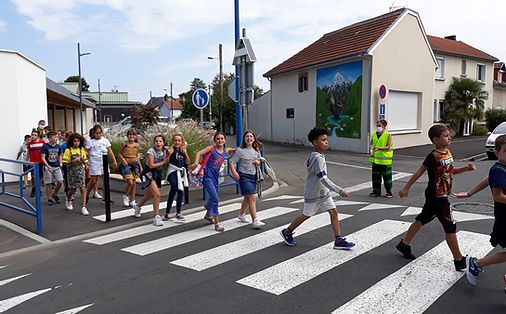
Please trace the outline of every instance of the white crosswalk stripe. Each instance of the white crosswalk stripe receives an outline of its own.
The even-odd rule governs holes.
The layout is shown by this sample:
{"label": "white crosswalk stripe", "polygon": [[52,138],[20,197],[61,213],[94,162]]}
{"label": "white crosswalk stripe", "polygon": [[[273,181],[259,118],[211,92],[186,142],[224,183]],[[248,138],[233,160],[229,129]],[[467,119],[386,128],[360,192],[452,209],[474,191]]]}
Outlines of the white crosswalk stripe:
{"label": "white crosswalk stripe", "polygon": [[5,285],[9,283],[25,277],[31,275],[31,273],[27,273],[29,274],[26,274],[10,278],[3,280],[0,281],[0,286],[1,286]]}
{"label": "white crosswalk stripe", "polygon": [[35,291],[10,298],[0,301],[0,313],[2,313],[18,305],[27,301],[40,295],[48,292],[54,289],[59,288],[57,287],[53,288],[48,288]]}
{"label": "white crosswalk stripe", "polygon": [[[263,249],[284,241],[279,234],[282,229],[287,226],[281,226],[246,238],[223,245],[192,255],[176,260],[170,263],[180,266],[200,271],[207,269],[232,260]],[[294,236],[298,236],[319,228],[326,226],[330,224],[330,219],[328,213],[322,213],[313,217],[300,226]],[[341,221],[353,216],[352,215],[340,214],[339,217]]]}
{"label": "white crosswalk stripe", "polygon": [[237,281],[238,283],[277,295],[281,294],[318,276],[344,263],[377,247],[399,235],[406,231],[409,227],[409,223],[389,220],[383,220],[347,236],[348,240],[357,244],[351,251],[337,251],[333,249],[333,242],[310,251],[251,275]]}
{"label": "white crosswalk stripe", "polygon": [[[133,215],[133,208],[130,207],[130,208],[119,211],[112,212],[111,215],[111,220],[116,220],[122,218],[128,217],[132,217]],[[145,205],[141,207],[141,214],[150,213],[154,210],[152,204],[148,204],[150,205]],[[101,215],[93,216],[94,219],[105,222],[106,220],[106,216],[107,215],[103,214]],[[166,208],[167,202],[161,202],[159,206],[160,210]],[[173,203],[173,208],[175,205],[175,200]]]}
{"label": "white crosswalk stripe", "polygon": [[[332,313],[422,313],[465,274],[455,271],[446,242],[442,242],[434,248],[407,265],[374,285],[347,303],[337,309]],[[479,256],[484,256],[493,249],[488,242],[488,236],[472,232],[458,231],[458,237],[461,250],[465,252],[471,251]]]}
{"label": "white crosswalk stripe", "polygon": [[90,303],[92,304],[89,304],[81,306],[66,310],[56,313],[54,314],[74,314],[82,311],[94,305],[94,303]]}
{"label": "white crosswalk stripe", "polygon": [[[183,244],[207,237],[219,234],[212,226],[208,226],[196,229],[179,233],[169,236],[121,249],[124,250],[123,251],[142,256],[150,254]],[[260,212],[259,216],[261,215],[262,219],[267,219],[295,211],[298,211],[298,209],[283,207],[274,207]],[[241,222],[236,218],[235,218],[222,222],[221,224],[225,229],[225,231],[247,226],[250,225]]]}

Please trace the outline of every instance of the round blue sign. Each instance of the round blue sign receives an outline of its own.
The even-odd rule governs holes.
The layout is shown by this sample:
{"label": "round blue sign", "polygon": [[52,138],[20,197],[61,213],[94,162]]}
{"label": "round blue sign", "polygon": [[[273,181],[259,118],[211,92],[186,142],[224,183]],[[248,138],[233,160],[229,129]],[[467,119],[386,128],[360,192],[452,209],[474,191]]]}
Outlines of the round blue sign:
{"label": "round blue sign", "polygon": [[203,109],[208,105],[209,101],[209,95],[207,91],[201,88],[199,88],[194,92],[192,97],[192,101],[195,107],[199,109]]}
{"label": "round blue sign", "polygon": [[384,99],[386,97],[387,91],[387,90],[385,85],[381,85],[379,89],[379,95],[381,99]]}

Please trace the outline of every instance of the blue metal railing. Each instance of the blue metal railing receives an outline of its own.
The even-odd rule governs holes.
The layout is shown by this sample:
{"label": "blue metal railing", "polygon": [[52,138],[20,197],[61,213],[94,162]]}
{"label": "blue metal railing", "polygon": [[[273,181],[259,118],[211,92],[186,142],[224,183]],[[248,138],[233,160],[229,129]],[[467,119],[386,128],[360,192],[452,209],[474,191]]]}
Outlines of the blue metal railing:
{"label": "blue metal railing", "polygon": [[[26,205],[27,209],[13,205],[9,203],[0,201],[0,205],[20,212],[32,216],[36,218],[37,228],[37,232],[40,236],[42,232],[42,215],[41,208],[40,185],[40,178],[39,167],[37,163],[19,161],[10,159],[0,158],[0,162],[4,162],[13,164],[26,165],[26,170],[21,173],[17,173],[6,171],[0,168],[1,188],[0,195],[4,195],[22,200],[22,202]],[[24,195],[24,187],[23,176],[31,172],[35,178],[35,207]],[[6,191],[6,184],[5,175],[9,175],[19,177],[19,194]]]}

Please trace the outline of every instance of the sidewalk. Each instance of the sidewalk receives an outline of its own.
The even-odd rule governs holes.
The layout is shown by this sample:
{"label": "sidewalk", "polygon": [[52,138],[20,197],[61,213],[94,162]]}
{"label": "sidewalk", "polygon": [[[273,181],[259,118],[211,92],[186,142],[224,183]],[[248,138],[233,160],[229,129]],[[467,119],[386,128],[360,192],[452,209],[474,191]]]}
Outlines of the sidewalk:
{"label": "sidewalk", "polygon": [[[477,158],[486,156],[485,151],[485,145],[487,136],[469,136],[467,137],[453,138],[450,147],[449,147],[453,155],[454,159],[459,160],[469,160],[474,157],[481,155]],[[394,156],[410,156],[424,158],[433,148],[433,144],[426,144],[428,145],[423,145],[411,147],[407,148],[395,149]]]}

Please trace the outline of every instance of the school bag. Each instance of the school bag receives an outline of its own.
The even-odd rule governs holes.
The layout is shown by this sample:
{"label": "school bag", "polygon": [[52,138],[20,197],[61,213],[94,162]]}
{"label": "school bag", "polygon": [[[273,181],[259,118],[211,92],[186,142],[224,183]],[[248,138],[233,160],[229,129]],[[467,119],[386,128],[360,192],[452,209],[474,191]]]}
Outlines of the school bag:
{"label": "school bag", "polygon": [[211,157],[212,151],[206,155],[202,161],[194,170],[189,172],[188,175],[189,186],[196,188],[201,188],[203,183],[203,173],[205,166],[207,163],[210,157]]}

